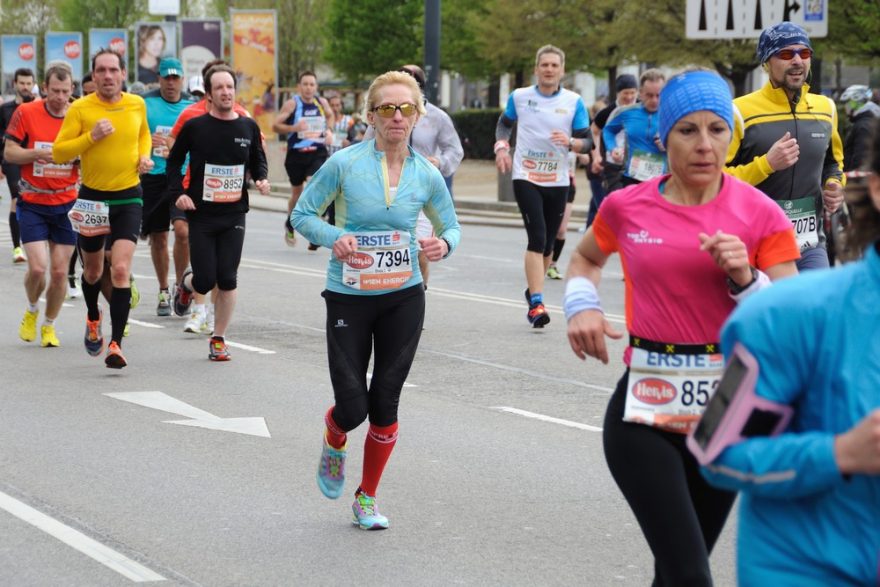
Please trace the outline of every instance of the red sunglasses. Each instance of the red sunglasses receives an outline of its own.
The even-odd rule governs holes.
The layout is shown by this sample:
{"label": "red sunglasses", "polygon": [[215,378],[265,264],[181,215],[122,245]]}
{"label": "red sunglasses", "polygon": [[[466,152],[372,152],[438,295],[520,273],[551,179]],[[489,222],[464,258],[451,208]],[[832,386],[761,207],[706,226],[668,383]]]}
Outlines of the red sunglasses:
{"label": "red sunglasses", "polygon": [[783,49],[774,54],[775,57],[787,61],[792,60],[795,55],[799,55],[803,60],[810,59],[813,53],[810,48],[804,48],[800,49]]}

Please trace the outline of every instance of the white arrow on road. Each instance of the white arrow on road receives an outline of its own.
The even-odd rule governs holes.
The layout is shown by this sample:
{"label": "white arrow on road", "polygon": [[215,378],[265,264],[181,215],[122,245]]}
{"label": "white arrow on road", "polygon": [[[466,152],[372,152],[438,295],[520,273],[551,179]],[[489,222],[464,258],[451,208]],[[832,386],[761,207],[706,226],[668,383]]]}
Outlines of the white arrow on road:
{"label": "white arrow on road", "polygon": [[268,438],[271,437],[264,419],[260,417],[222,418],[194,407],[184,402],[159,391],[106,393],[106,396],[142,406],[190,418],[186,420],[163,421],[168,423],[250,435]]}

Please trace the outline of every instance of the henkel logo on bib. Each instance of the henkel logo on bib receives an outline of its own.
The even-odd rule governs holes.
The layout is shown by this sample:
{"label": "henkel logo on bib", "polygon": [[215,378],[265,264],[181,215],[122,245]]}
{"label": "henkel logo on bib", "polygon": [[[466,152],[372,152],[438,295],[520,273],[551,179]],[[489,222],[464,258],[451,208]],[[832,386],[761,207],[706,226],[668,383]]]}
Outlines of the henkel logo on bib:
{"label": "henkel logo on bib", "polygon": [[675,387],[666,381],[661,379],[653,378],[647,378],[637,381],[632,391],[635,398],[644,403],[655,405],[660,405],[670,403],[677,395]]}
{"label": "henkel logo on bib", "polygon": [[219,179],[215,178],[206,178],[205,183],[208,187],[213,188],[219,188],[223,186],[223,181]]}
{"label": "henkel logo on bib", "polygon": [[533,160],[529,159],[524,159],[522,162],[522,166],[527,169],[534,169],[537,167],[537,163]]}
{"label": "henkel logo on bib", "polygon": [[658,237],[651,237],[647,230],[642,229],[641,231],[635,232],[627,233],[627,237],[637,244],[663,244],[663,239]]}
{"label": "henkel logo on bib", "polygon": [[81,53],[80,43],[74,40],[70,40],[65,43],[63,50],[66,57],[73,59],[79,57]]}
{"label": "henkel logo on bib", "polygon": [[346,262],[350,266],[357,269],[366,269],[373,265],[374,261],[371,255],[365,253],[355,252],[350,255]]}
{"label": "henkel logo on bib", "polygon": [[33,45],[29,43],[22,43],[19,48],[19,55],[22,60],[28,61],[34,58],[35,51]]}
{"label": "henkel logo on bib", "polygon": [[124,39],[115,37],[110,40],[109,45],[109,49],[114,52],[120,55],[125,56],[126,50],[126,44]]}

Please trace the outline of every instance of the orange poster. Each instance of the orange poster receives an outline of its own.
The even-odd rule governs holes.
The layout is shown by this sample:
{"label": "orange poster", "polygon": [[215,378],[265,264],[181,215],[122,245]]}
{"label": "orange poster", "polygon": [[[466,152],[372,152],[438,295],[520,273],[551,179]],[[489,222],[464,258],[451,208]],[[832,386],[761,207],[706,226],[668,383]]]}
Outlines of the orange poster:
{"label": "orange poster", "polygon": [[276,10],[239,10],[231,9],[230,13],[231,31],[231,61],[237,76],[237,101],[253,115],[265,135],[273,135],[272,124],[276,115],[277,45]]}

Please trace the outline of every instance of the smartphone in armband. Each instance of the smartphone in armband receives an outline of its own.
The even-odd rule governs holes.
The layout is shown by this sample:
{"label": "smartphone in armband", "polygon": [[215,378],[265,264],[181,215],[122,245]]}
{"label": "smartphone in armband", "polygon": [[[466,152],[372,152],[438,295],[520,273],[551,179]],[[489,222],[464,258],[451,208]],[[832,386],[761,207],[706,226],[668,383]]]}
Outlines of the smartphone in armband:
{"label": "smartphone in armband", "polygon": [[757,360],[743,345],[736,343],[723,375],[698,424],[688,436],[686,442],[689,449],[701,465],[707,465],[716,459],[725,448],[752,437],[778,435],[786,429],[794,410],[788,405],[776,403],[756,395],[755,391],[759,370]]}

